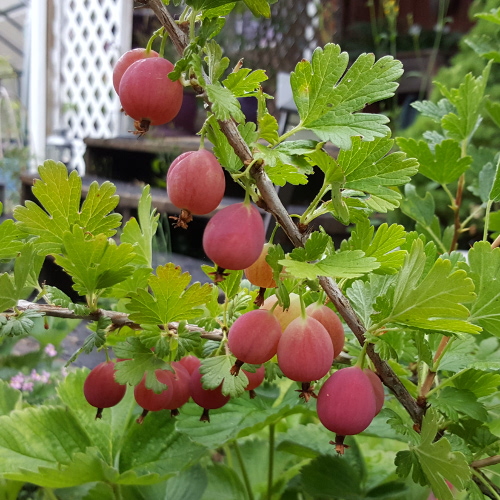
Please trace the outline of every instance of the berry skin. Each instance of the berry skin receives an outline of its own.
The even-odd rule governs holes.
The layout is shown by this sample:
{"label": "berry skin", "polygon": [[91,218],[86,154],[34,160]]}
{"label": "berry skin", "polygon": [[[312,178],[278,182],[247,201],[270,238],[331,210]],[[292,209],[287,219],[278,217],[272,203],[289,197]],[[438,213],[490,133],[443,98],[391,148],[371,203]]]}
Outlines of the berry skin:
{"label": "berry skin", "polygon": [[315,303],[312,303],[306,309],[306,314],[311,317],[317,320],[325,327],[331,338],[334,351],[334,357],[337,357],[343,349],[345,340],[345,336],[343,324],[333,310],[326,306]]}
{"label": "berry skin", "polygon": [[172,395],[170,401],[164,408],[171,410],[172,417],[178,414],[178,409],[188,402],[190,395],[190,374],[186,368],[178,361],[176,362],[172,362],[171,365],[175,372],[172,377]]}
{"label": "berry skin", "polygon": [[216,277],[216,281],[221,281],[224,269],[243,270],[255,262],[260,256],[265,240],[265,230],[263,220],[257,208],[249,203],[244,202],[227,206],[215,214],[208,223],[203,234],[203,247],[206,254],[219,268]]}
{"label": "berry skin", "polygon": [[377,406],[374,391],[371,381],[361,368],[354,366],[341,369],[331,375],[321,388],[317,398],[317,413],[321,422],[326,428],[340,436],[353,435],[358,434],[363,431],[369,426],[375,415]]}
{"label": "berry skin", "polygon": [[277,353],[278,343],[282,334],[280,326],[278,321],[272,313],[266,310],[258,309],[246,313],[242,315],[234,322],[229,331],[228,338],[228,346],[233,355],[240,361],[240,367],[242,363],[256,364],[260,364],[270,360]]}
{"label": "berry skin", "polygon": [[367,375],[371,382],[374,392],[376,404],[376,411],[375,415],[377,415],[381,410],[383,406],[385,398],[384,388],[382,383],[380,379],[376,373],[369,369],[366,368],[362,371]]}
{"label": "berry skin", "polygon": [[202,150],[183,153],[179,159],[171,164],[166,177],[167,193],[172,203],[182,211],[177,226],[184,227],[192,220],[191,214],[198,215],[208,214],[217,208],[222,200],[225,190],[225,179],[223,169],[211,151]]}
{"label": "berry skin", "polygon": [[143,48],[138,48],[127,51],[123,54],[118,60],[114,67],[113,72],[113,84],[114,88],[117,93],[119,92],[119,85],[122,77],[126,70],[135,62],[141,59],[145,59],[149,57],[158,57],[159,55],[156,51],[152,50],[148,52]]}
{"label": "berry skin", "polygon": [[221,390],[222,388],[222,384],[218,387],[214,389],[204,389],[202,385],[202,374],[199,369],[193,371],[190,378],[190,392],[192,398],[197,405],[203,408],[203,413],[199,421],[210,421],[209,414],[209,409],[217,409],[222,407],[229,401],[230,397],[222,394]]}
{"label": "berry skin", "polygon": [[159,125],[167,123],[175,117],[180,109],[183,97],[183,87],[179,81],[173,82],[167,77],[174,67],[172,63],[160,56],[135,61],[124,73],[121,79],[118,92],[123,109],[127,114],[137,122],[136,127],[139,133],[143,134],[148,130],[150,125]]}
{"label": "berry skin", "polygon": [[272,288],[277,287],[273,277],[273,271],[271,267],[267,262],[266,259],[269,249],[272,245],[270,243],[266,243],[263,247],[260,255],[256,261],[244,271],[247,279],[254,285],[263,288]]}
{"label": "berry skin", "polygon": [[198,369],[201,363],[199,359],[199,358],[193,355],[189,355],[180,359],[179,362],[188,371],[190,375],[196,370]]}
{"label": "berry skin", "polygon": [[[277,305],[273,311],[273,313],[278,320],[281,326],[283,332],[289,324],[295,319],[301,315],[301,310],[300,299],[299,295],[295,293],[291,293],[289,297],[290,297],[290,304],[289,308],[284,310],[280,305]],[[277,301],[276,295],[270,295],[264,302],[262,306],[263,309],[270,310]]]}
{"label": "berry skin", "polygon": [[94,367],[88,375],[84,383],[83,391],[86,399],[89,404],[97,408],[96,418],[102,418],[102,412],[103,408],[113,407],[121,401],[125,394],[126,390],[126,385],[119,384],[115,379],[115,363],[111,361],[103,362]]}
{"label": "berry skin", "polygon": [[320,322],[313,318],[300,316],[291,322],[284,331],[279,341],[277,350],[278,364],[284,375],[292,380],[299,382],[309,382],[320,379],[327,374],[332,365],[334,357],[333,348],[329,334]]}
{"label": "berry skin", "polygon": [[144,376],[140,383],[134,388],[134,397],[138,405],[142,407],[144,411],[137,421],[137,422],[141,424],[149,411],[159,411],[163,409],[167,409],[173,396],[173,392],[174,374],[168,370],[159,370],[155,370],[155,375],[158,381],[167,386],[161,393],[156,393],[151,389],[145,387],[146,377]]}
{"label": "berry skin", "polygon": [[248,384],[245,388],[246,391],[252,391],[263,383],[265,376],[265,367],[262,365],[253,373],[247,371],[243,369],[242,370],[245,374],[249,380]]}

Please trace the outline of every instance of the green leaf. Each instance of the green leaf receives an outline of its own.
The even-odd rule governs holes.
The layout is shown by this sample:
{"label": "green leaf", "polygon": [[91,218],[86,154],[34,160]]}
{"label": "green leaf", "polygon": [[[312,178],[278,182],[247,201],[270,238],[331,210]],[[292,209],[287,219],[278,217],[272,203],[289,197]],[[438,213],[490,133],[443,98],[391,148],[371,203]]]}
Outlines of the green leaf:
{"label": "green leaf", "polygon": [[259,88],[262,82],[266,81],[268,78],[264,70],[257,70],[253,71],[248,68],[241,68],[235,72],[230,73],[226,79],[221,83],[227,88],[237,97],[244,97],[247,95],[253,95]]}
{"label": "green leaf", "polygon": [[106,317],[100,317],[98,321],[90,324],[86,327],[93,332],[89,335],[88,335],[83,344],[70,358],[65,365],[67,366],[74,362],[78,357],[82,353],[90,354],[94,349],[98,349],[103,346],[106,342],[107,329],[111,324],[111,319]]}
{"label": "green leaf", "polygon": [[158,369],[166,369],[166,363],[155,355],[150,348],[143,344],[140,339],[133,337],[129,337],[126,342],[121,342],[112,347],[116,356],[125,360],[116,364],[115,377],[116,381],[122,384],[129,384],[135,386],[141,381],[144,375],[146,375],[146,387],[151,389],[156,392],[160,392],[165,389],[165,384],[160,383],[157,379],[154,372]]}
{"label": "green leaf", "polygon": [[132,216],[126,223],[120,236],[121,243],[128,243],[134,246],[134,251],[136,255],[134,261],[139,265],[150,267],[152,266],[152,243],[153,237],[157,230],[159,214],[156,214],[156,209],[151,208],[152,199],[149,186],[144,186],[138,206],[138,220]]}
{"label": "green leaf", "polygon": [[488,199],[494,202],[496,202],[500,201],[500,156],[498,160],[494,178],[489,195],[488,194]]}
{"label": "green leaf", "polygon": [[457,89],[453,89],[449,90],[443,83],[435,82],[441,92],[456,108],[456,112],[449,113],[442,118],[441,123],[442,127],[448,132],[450,138],[460,141],[469,140],[477,126],[484,98],[484,94],[491,66],[491,60],[483,71],[481,76],[475,78],[471,73],[467,74],[464,80]]}
{"label": "green leaf", "polygon": [[279,186],[283,186],[287,183],[294,185],[303,185],[307,184],[308,180],[306,175],[297,171],[297,168],[292,165],[288,164],[278,164],[278,165],[265,169],[272,183]]}
{"label": "green leaf", "polygon": [[359,471],[345,460],[344,457],[326,456],[320,456],[302,468],[301,475],[302,482],[307,493],[314,498],[338,498],[355,500],[363,497]]}
{"label": "green leaf", "polygon": [[166,498],[169,500],[201,500],[202,496],[208,485],[207,472],[200,464],[196,464],[196,465],[184,470],[169,480],[166,485]]}
{"label": "green leaf", "polygon": [[[242,160],[238,157],[229,143],[226,136],[222,132],[218,123],[214,116],[212,116],[207,120],[210,125],[207,130],[207,137],[213,145],[213,152],[226,170],[231,173],[237,173],[243,166]],[[244,140],[247,144],[250,144],[257,140],[257,136],[255,124],[251,122],[239,125],[238,129]]]}
{"label": "green leaf", "polygon": [[394,141],[386,137],[378,138],[371,142],[364,142],[358,137],[352,137],[352,149],[348,151],[341,151],[336,160],[341,167],[346,179],[345,188],[361,191],[368,195],[365,203],[372,209],[383,213],[398,206],[401,196],[398,191],[390,188],[408,183],[413,175],[417,173],[418,167],[417,161],[412,158],[406,158],[405,154],[400,152],[390,153]]}
{"label": "green leaf", "polygon": [[268,18],[271,16],[271,12],[269,4],[269,0],[243,0],[246,5],[253,14],[257,17],[259,16]]}
{"label": "green leaf", "polygon": [[200,315],[203,311],[198,307],[209,301],[212,290],[211,285],[198,283],[188,286],[191,280],[191,276],[188,272],[183,273],[180,267],[172,263],[161,266],[157,266],[156,275],[151,275],[148,281],[149,287],[153,290],[151,294],[144,290],[140,289],[130,295],[130,301],[127,306],[130,311],[130,319],[140,324],[159,325],[166,325],[170,322],[192,319]]}
{"label": "green leaf", "polygon": [[15,389],[9,385],[6,381],[0,379],[0,415],[7,415],[12,411],[21,409],[22,405],[22,394],[20,390]]}
{"label": "green leaf", "polygon": [[177,342],[178,340],[177,352],[179,357],[183,357],[189,353],[195,351],[197,347],[201,344],[201,338],[198,332],[189,331],[186,327],[186,322],[184,321],[179,323],[179,325],[177,333],[178,337]]}
{"label": "green leaf", "polygon": [[495,10],[496,9],[492,9],[488,12],[483,12],[477,13],[473,16],[500,25],[500,7]]}
{"label": "green leaf", "polygon": [[500,52],[498,49],[498,41],[496,38],[483,33],[481,34],[473,34],[469,36],[464,40],[466,44],[474,50],[477,54],[483,58],[499,63],[500,61]]}
{"label": "green leaf", "polygon": [[453,385],[458,389],[473,392],[477,398],[489,396],[495,394],[500,384],[500,374],[498,373],[486,372],[479,369],[472,368],[468,368],[453,378]]}
{"label": "green leaf", "polygon": [[34,323],[33,319],[42,317],[43,314],[35,310],[29,310],[17,313],[16,315],[9,315],[8,317],[0,316],[0,335],[9,336],[24,336],[30,334],[34,327]]}
{"label": "green leaf", "polygon": [[79,315],[85,316],[90,314],[90,309],[86,305],[80,304],[76,304],[71,301],[70,297],[63,292],[57,288],[49,285],[44,286],[45,295],[50,304],[51,304],[65,308],[75,312],[78,316]]}
{"label": "green leaf", "polygon": [[228,67],[230,62],[228,58],[222,56],[222,49],[218,43],[214,40],[210,40],[210,42],[206,43],[204,50],[208,55],[204,58],[208,65],[210,81],[214,82],[218,82]]}
{"label": "green leaf", "polygon": [[5,219],[0,225],[0,260],[12,259],[22,250],[24,243],[20,240],[26,235],[15,225],[14,221],[10,219]]}
{"label": "green leaf", "polygon": [[204,389],[215,389],[222,384],[222,393],[231,397],[236,397],[240,396],[245,392],[245,388],[248,384],[248,378],[242,370],[235,376],[231,375],[230,371],[236,360],[236,358],[226,355],[203,359],[201,364],[200,371],[203,374],[202,379]]}
{"label": "green leaf", "polygon": [[271,423],[276,423],[290,415],[299,414],[313,415],[313,410],[301,404],[293,386],[290,391],[286,393],[279,404],[272,406],[275,400],[260,397],[252,399],[244,395],[236,399],[232,399],[222,408],[210,411],[211,421],[209,426],[204,422],[200,422],[201,409],[197,405],[189,403],[185,405],[176,425],[177,430],[185,434],[192,440],[212,449],[219,448],[229,441],[238,438],[248,436],[268,427]]}
{"label": "green leaf", "polygon": [[232,92],[228,89],[223,87],[219,84],[210,84],[206,86],[207,94],[212,105],[211,108],[216,118],[223,121],[233,118],[239,123],[245,122],[245,117],[241,109],[240,104]]}
{"label": "green leaf", "polygon": [[16,294],[15,290],[14,285],[10,277],[7,273],[0,274],[0,311],[4,311],[15,306],[17,303]]}
{"label": "green leaf", "polygon": [[464,270],[453,270],[451,261],[439,258],[428,272],[424,273],[427,259],[422,241],[418,239],[413,244],[410,253],[406,256],[404,264],[397,276],[391,302],[389,315],[384,318],[384,322],[395,323],[426,330],[454,333],[458,332],[471,333],[477,333],[481,330],[476,326],[468,322],[469,310],[461,303],[470,303],[475,297],[473,283]]}
{"label": "green leaf", "polygon": [[304,60],[298,63],[293,73],[289,76],[295,102],[303,125],[307,126],[330,111],[333,105],[335,94],[335,86],[347,68],[349,56],[346,52],[341,52],[340,46],[335,44],[328,44],[323,48],[316,48],[312,56],[311,62]]}
{"label": "green leaf", "polygon": [[82,182],[76,170],[69,174],[65,165],[48,159],[39,169],[40,180],[36,180],[32,189],[33,193],[42,205],[43,209],[33,202],[27,201],[24,207],[19,206],[14,209],[14,216],[20,229],[29,234],[38,236],[37,251],[42,254],[61,253],[63,246],[63,235],[75,226],[80,227],[85,233],[97,236],[101,234],[107,237],[113,236],[121,221],[122,215],[111,213],[118,204],[119,198],[114,194],[116,190],[115,186],[106,180],[100,187],[95,181],[91,184],[87,196],[80,209],[81,190]]}
{"label": "green leaf", "polygon": [[354,281],[350,287],[345,291],[349,299],[358,316],[364,324],[365,328],[369,329],[373,324],[371,317],[375,312],[374,306],[378,297],[383,297],[387,294],[389,286],[393,283],[393,279],[388,275],[384,276],[380,275],[370,275],[367,281],[359,280]]}
{"label": "green leaf", "polygon": [[203,496],[203,500],[231,500],[235,499],[242,500],[248,500],[247,492],[243,483],[234,469],[227,466],[228,465],[212,463],[207,469],[208,485]]}
{"label": "green leaf", "polygon": [[371,141],[374,137],[387,135],[386,118],[380,115],[353,115],[352,112],[360,110],[370,103],[393,96],[398,84],[394,81],[402,75],[402,64],[388,55],[375,62],[374,54],[361,54],[346,73],[349,55],[340,51],[340,46],[333,44],[326,44],[324,49],[316,48],[310,62],[304,60],[298,63],[291,75],[291,83],[294,99],[298,109],[302,127],[312,129],[322,140],[330,140],[341,148],[349,149],[351,136],[360,135]]}
{"label": "green leaf", "polygon": [[406,251],[398,249],[406,240],[406,233],[404,227],[396,224],[389,226],[385,223],[381,224],[374,235],[375,228],[366,220],[363,222],[358,223],[349,240],[342,242],[341,250],[362,250],[367,257],[375,257],[381,266],[374,272],[394,274],[402,265]]}
{"label": "green leaf", "polygon": [[303,248],[296,248],[291,252],[290,257],[294,260],[304,262],[317,260],[321,258],[328,246],[333,244],[330,236],[324,233],[317,231],[313,231],[306,241]]}
{"label": "green leaf", "polygon": [[132,424],[124,434],[119,459],[119,468],[122,473],[120,477],[116,482],[120,484],[129,484],[154,483],[171,476],[192,465],[196,464],[206,453],[206,448],[190,440],[188,436],[175,431],[176,422],[165,412],[151,412],[141,425]]}
{"label": "green leaf", "polygon": [[[314,59],[317,50],[313,53],[312,68],[305,62],[299,63],[291,78],[292,88],[303,126],[314,131],[323,140],[329,140],[343,149],[350,149],[352,136],[360,136],[369,141],[377,137],[385,137],[389,132],[387,125],[388,119],[382,115],[373,115],[354,112],[364,108],[368,104],[393,96],[398,85],[395,81],[402,75],[402,64],[390,56],[386,56],[376,61],[374,54],[361,54],[344,75],[348,60],[344,53],[339,55],[339,48],[326,52],[329,43],[325,48],[326,56],[319,51],[317,64]],[[336,84],[335,83],[342,75],[342,79]],[[334,68],[329,68],[330,63]]]}
{"label": "green leaf", "polygon": [[437,393],[433,395],[429,398],[429,402],[433,405],[434,408],[442,412],[451,420],[455,421],[459,420],[460,414],[464,414],[472,418],[480,421],[484,421],[488,420],[488,413],[483,404],[479,403],[474,393],[468,390],[460,389],[453,387],[445,387]]}
{"label": "green leaf", "polygon": [[494,102],[488,99],[485,103],[485,107],[490,117],[499,128],[500,126],[500,103],[498,102]]}
{"label": "green leaf", "polygon": [[411,104],[411,106],[418,110],[422,115],[430,118],[439,123],[446,114],[454,112],[455,110],[454,106],[446,99],[441,99],[436,103],[429,101],[417,101]]}
{"label": "green leaf", "polygon": [[186,0],[186,5],[190,6],[197,10],[203,10],[214,9],[224,5],[232,3],[235,0]]}
{"label": "green leaf", "polygon": [[480,326],[489,333],[494,335],[500,338],[500,311],[498,304],[500,293],[500,284],[498,280],[500,269],[500,249],[496,248],[493,250],[488,242],[476,242],[468,255],[470,270],[470,275],[474,283],[477,299],[472,303],[470,320],[475,324]]}
{"label": "green leaf", "polygon": [[83,229],[75,225],[72,232],[67,231],[62,236],[65,254],[55,256],[55,262],[62,267],[74,280],[74,288],[80,295],[90,295],[112,286],[126,279],[134,271],[134,267],[130,264],[135,257],[132,244],[124,243],[118,245],[102,233],[91,239],[86,238]]}
{"label": "green leaf", "polygon": [[[224,271],[228,274],[222,282],[217,283],[217,286],[223,291],[226,296],[229,301],[238,294],[240,287],[241,281],[243,277],[243,270],[227,270],[229,271]],[[201,268],[206,275],[212,279],[217,269],[218,268],[214,266],[202,265]]]}
{"label": "green leaf", "polygon": [[434,152],[431,151],[428,144],[424,141],[417,141],[411,138],[404,138],[400,137],[397,141],[398,146],[409,156],[417,159],[420,165],[419,172],[430,179],[442,185],[448,184],[457,180],[470,166],[473,158],[469,156],[461,157],[461,148],[459,143],[452,139],[445,140],[435,146]]}
{"label": "green leaf", "polygon": [[2,432],[0,436],[0,468],[5,478],[33,483],[45,487],[67,487],[94,481],[107,480],[111,472],[96,449],[89,448],[92,443],[87,433],[74,416],[63,407],[42,406],[37,408],[27,408],[21,411],[14,411],[8,416],[0,417]]}
{"label": "green leaf", "polygon": [[279,128],[278,122],[274,116],[267,112],[262,115],[264,116],[259,118],[258,123],[258,133],[260,138],[268,142],[269,144],[274,145],[278,142],[279,138],[278,132]]}
{"label": "green leaf", "polygon": [[330,141],[342,150],[349,150],[352,146],[352,139],[358,137],[362,137],[364,141],[372,141],[376,138],[386,137],[390,132],[390,128],[386,125],[390,120],[385,115],[364,113],[350,113],[343,109],[337,109],[328,113],[317,120],[307,128],[311,130],[323,141]]}
{"label": "green leaf", "polygon": [[314,280],[319,276],[326,276],[334,278],[358,278],[380,267],[380,265],[374,257],[366,257],[363,251],[358,250],[341,252],[331,255],[320,261],[314,264],[287,259],[280,260],[279,264],[283,265],[291,275],[297,278]]}
{"label": "green leaf", "polygon": [[464,489],[470,477],[470,468],[463,454],[458,452],[452,452],[449,441],[445,438],[435,441],[438,430],[438,420],[434,411],[428,410],[423,420],[420,444],[411,447],[409,452],[398,452],[396,456],[397,473],[404,478],[413,467],[413,479],[423,485],[428,483],[436,496],[443,500],[453,500],[453,494],[445,481],[450,481],[459,491]]}

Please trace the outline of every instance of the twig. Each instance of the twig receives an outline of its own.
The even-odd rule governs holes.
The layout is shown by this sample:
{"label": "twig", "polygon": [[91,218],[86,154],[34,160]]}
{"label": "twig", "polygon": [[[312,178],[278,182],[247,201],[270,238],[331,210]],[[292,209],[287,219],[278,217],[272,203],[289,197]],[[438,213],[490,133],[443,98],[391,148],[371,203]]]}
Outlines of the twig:
{"label": "twig", "polygon": [[500,462],[500,455],[495,455],[493,456],[471,462],[470,465],[472,468],[476,468],[476,469],[493,465],[499,464]]}
{"label": "twig", "polygon": [[[274,216],[294,246],[299,247],[304,246],[305,237],[299,230],[278,197],[274,187],[264,170],[261,162],[256,162],[250,171],[263,199],[263,208]],[[367,352],[383,382],[396,396],[407,411],[417,426],[421,425],[424,412],[423,408],[419,407],[397,376],[387,363],[374,351],[373,346],[369,346]],[[320,277],[319,281],[330,299],[360,343],[363,344],[365,340],[365,328],[355,313],[351,305],[332,279],[327,277]],[[161,0],[140,0],[145,5],[149,5],[169,34],[180,55],[182,55],[184,50],[188,43],[186,35],[178,28],[169,12]],[[245,165],[250,164],[254,159],[251,151],[239,132],[236,122],[230,120],[219,121],[220,128],[237,155]],[[204,93],[204,100],[210,105],[208,98]],[[204,89],[198,88],[196,92],[201,94]]]}
{"label": "twig", "polygon": [[[39,304],[23,300],[19,300],[17,307],[17,311],[36,311],[48,316],[69,319],[78,319],[90,321],[97,321],[101,318],[105,317],[110,319],[115,329],[126,327],[135,330],[144,330],[140,325],[130,320],[128,314],[125,313],[100,309],[89,314],[76,314],[73,310],[54,305],[44,304]],[[214,340],[218,341],[222,340],[223,336],[221,329],[208,332],[196,325],[186,324],[185,329],[191,332],[199,333],[201,338],[209,340]],[[169,330],[177,331],[179,327],[179,322],[172,322],[167,324]],[[6,311],[14,315],[14,311]]]}

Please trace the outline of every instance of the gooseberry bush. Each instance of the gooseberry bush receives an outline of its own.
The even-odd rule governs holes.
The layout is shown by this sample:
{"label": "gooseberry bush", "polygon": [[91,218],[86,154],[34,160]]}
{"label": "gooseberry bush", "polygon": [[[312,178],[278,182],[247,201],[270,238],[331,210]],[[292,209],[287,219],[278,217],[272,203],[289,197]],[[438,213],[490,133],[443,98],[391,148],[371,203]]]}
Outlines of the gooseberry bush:
{"label": "gooseberry bush", "polygon": [[[500,498],[498,471],[500,449],[499,402],[500,270],[497,205],[500,200],[499,154],[473,145],[474,134],[486,112],[500,125],[500,106],[483,95],[490,68],[500,57],[493,38],[482,75],[469,75],[456,90],[440,86],[441,100],[415,103],[416,108],[436,124],[422,139],[392,138],[388,116],[362,112],[365,106],[394,96],[404,69],[395,58],[362,54],[354,61],[334,43],[315,49],[310,60],[297,61],[290,83],[300,119],[296,127],[283,132],[267,107],[270,97],[261,89],[267,73],[227,60],[216,40],[236,2],[225,0],[188,0],[178,21],[172,17],[168,0],[138,0],[137,5],[154,10],[164,27],[153,35],[174,46],[180,57],[173,64],[147,49],[124,56],[116,69],[116,86],[124,109],[138,124],[139,133],[175,116],[183,86],[191,86],[208,111],[200,133],[200,148],[175,159],[167,176],[167,192],[179,209],[173,231],[189,230],[190,217],[214,211],[203,235],[203,249],[214,266],[203,266],[208,282],[191,284],[191,276],[174,263],[152,266],[152,243],[158,224],[148,185],[143,190],[136,216],[126,221],[115,210],[119,202],[113,183],[93,184],[82,202],[82,179],[59,162],[44,161],[32,189],[38,203],[27,201],[0,225],[0,259],[11,263],[13,271],[0,274],[0,336],[28,336],[38,316],[88,319],[89,336],[68,363],[94,350],[105,350],[109,359],[94,370],[74,369],[59,385],[57,398],[39,406],[23,403],[20,391],[0,383],[0,482],[13,499],[24,482],[40,486],[49,498],[116,499],[353,499]],[[276,186],[306,184],[313,173],[324,182],[302,214],[289,214],[277,195]],[[81,301],[72,301],[62,290],[39,280],[41,265],[48,256],[68,274]],[[420,193],[411,180],[418,172],[449,197],[450,225],[437,218],[431,192]],[[262,215],[267,210],[290,241],[290,251],[266,236]],[[223,207],[224,173],[241,187],[242,202]],[[350,228],[339,245],[317,221],[328,216]],[[246,122],[238,99],[252,96],[258,101],[257,123]],[[270,16],[269,0],[243,0],[255,16]],[[474,206],[462,206],[465,188],[478,198]],[[500,10],[479,15],[500,26]],[[391,220],[399,210],[407,216],[408,228]],[[483,233],[470,241],[477,220],[484,220]],[[316,139],[299,139],[296,134],[307,129]]]}

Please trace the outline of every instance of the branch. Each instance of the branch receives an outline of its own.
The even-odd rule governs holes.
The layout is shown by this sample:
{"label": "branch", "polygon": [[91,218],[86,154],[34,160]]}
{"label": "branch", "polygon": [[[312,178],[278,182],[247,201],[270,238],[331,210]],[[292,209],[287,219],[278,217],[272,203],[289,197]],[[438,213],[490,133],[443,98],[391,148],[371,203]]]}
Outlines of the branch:
{"label": "branch", "polygon": [[[273,215],[295,247],[302,247],[305,240],[304,236],[299,230],[283,205],[276,192],[274,186],[263,169],[262,163],[257,162],[251,171],[264,203],[264,209]],[[384,384],[393,392],[409,414],[417,426],[420,426],[423,417],[424,411],[411,396],[392,369],[375,351],[372,345],[369,345],[367,352]],[[319,281],[326,293],[362,346],[365,341],[365,329],[349,302],[332,279],[327,277],[320,277]],[[168,33],[181,56],[188,43],[187,37],[179,28],[161,0],[141,0],[141,4],[150,7],[156,15]],[[253,160],[253,154],[237,129],[237,125],[233,120],[219,121],[222,132],[227,138],[229,143],[243,163],[249,165]],[[210,103],[205,93],[204,98],[210,107]],[[203,89],[194,89],[201,94]]]}
{"label": "branch", "polygon": [[[90,321],[97,321],[103,317],[109,318],[115,330],[123,327],[127,327],[133,330],[143,330],[142,326],[129,319],[129,315],[125,313],[100,309],[87,315],[77,314],[71,309],[53,305],[43,304],[39,304],[23,300],[19,300],[17,307],[17,311],[36,311],[48,316],[69,319],[78,319]],[[196,325],[187,324],[186,327],[187,331],[199,333],[201,338],[212,340],[221,341],[223,337],[222,330],[215,330],[211,332],[207,332]],[[177,331],[179,326],[179,322],[170,322],[167,329]],[[10,313],[15,313],[11,309]]]}
{"label": "branch", "polygon": [[478,460],[476,460],[470,463],[470,466],[477,469],[480,468],[498,464],[500,463],[500,455],[496,455],[494,456],[493,456]]}

